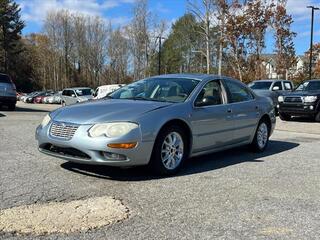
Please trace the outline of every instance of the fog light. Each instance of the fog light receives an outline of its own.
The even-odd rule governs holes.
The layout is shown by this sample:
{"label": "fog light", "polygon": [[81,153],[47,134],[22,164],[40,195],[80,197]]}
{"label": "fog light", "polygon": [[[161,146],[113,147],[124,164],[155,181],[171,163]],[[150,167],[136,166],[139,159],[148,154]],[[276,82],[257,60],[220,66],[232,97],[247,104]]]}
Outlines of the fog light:
{"label": "fog light", "polygon": [[111,145],[111,143],[107,145],[107,146],[111,148],[126,149],[131,149],[135,147],[136,147],[137,143],[138,142],[132,142],[130,143],[112,143]]}
{"label": "fog light", "polygon": [[311,106],[309,107],[311,111],[312,110],[314,109],[314,106]]}
{"label": "fog light", "polygon": [[115,153],[107,152],[102,152],[103,156],[107,159],[112,160],[125,160],[127,159],[125,155]]}

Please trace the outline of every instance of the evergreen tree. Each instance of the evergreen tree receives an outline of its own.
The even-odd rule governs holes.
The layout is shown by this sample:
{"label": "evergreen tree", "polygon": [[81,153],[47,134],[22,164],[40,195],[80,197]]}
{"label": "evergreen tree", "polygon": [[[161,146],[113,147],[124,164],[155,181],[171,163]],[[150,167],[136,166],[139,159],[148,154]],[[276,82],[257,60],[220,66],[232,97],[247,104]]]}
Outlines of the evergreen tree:
{"label": "evergreen tree", "polygon": [[18,55],[23,49],[22,45],[20,41],[21,36],[21,32],[24,27],[24,22],[20,18],[20,13],[21,9],[18,4],[11,0],[0,0],[0,47],[1,45],[0,54],[0,71],[8,72],[16,67],[15,65]]}

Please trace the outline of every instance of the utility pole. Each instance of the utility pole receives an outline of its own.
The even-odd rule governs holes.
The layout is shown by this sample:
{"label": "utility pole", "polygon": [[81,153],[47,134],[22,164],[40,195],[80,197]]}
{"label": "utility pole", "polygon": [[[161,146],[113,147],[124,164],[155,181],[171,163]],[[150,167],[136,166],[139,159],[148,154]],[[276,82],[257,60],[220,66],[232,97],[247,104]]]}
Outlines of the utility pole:
{"label": "utility pole", "polygon": [[307,8],[311,8],[312,12],[311,21],[311,31],[310,48],[310,53],[309,70],[309,78],[311,81],[312,75],[312,71],[313,55],[312,57],[313,51],[313,33],[314,17],[314,12],[315,10],[319,10],[319,8],[317,7],[311,6],[307,6]]}
{"label": "utility pole", "polygon": [[159,36],[157,37],[159,40],[159,48],[158,52],[159,50],[158,55],[158,75],[161,75],[161,51],[162,43],[162,39],[166,39],[163,37]]}

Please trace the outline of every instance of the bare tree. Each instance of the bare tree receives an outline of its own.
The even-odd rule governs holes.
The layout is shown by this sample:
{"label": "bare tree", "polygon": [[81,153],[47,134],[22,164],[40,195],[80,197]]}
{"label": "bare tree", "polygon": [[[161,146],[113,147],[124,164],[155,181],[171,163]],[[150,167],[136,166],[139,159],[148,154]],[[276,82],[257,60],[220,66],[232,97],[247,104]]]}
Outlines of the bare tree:
{"label": "bare tree", "polygon": [[213,0],[201,0],[200,4],[196,1],[192,1],[188,0],[188,7],[190,12],[195,15],[198,20],[200,24],[200,29],[199,33],[203,36],[205,44],[205,51],[201,50],[197,50],[206,57],[207,73],[208,74],[210,73],[211,63],[211,51],[212,53],[211,46],[211,22],[215,8],[215,4]]}

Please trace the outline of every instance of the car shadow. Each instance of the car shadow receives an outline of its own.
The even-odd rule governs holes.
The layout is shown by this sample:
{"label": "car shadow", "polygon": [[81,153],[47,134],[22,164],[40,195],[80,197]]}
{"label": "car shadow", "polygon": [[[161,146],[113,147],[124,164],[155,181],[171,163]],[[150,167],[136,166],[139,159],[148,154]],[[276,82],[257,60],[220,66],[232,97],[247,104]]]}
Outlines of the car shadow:
{"label": "car shadow", "polygon": [[6,115],[5,115],[1,113],[0,112],[0,117],[6,117]]}
{"label": "car shadow", "polygon": [[290,122],[302,122],[307,123],[311,122],[309,123],[313,123],[315,122],[314,118],[308,117],[294,117],[292,118],[291,118]]}
{"label": "car shadow", "polygon": [[168,177],[176,177],[201,173],[227,167],[246,162],[260,163],[264,162],[263,157],[271,156],[294,148],[300,145],[298,143],[279,141],[270,141],[267,150],[262,153],[253,153],[248,151],[248,147],[242,147],[202,156],[189,159],[184,165],[177,175],[173,176],[158,176],[153,174],[146,166],[130,168],[120,168],[104,166],[91,165],[79,164],[70,162],[66,162],[60,165],[63,169],[88,176],[103,179],[107,179],[121,181],[143,181]]}

